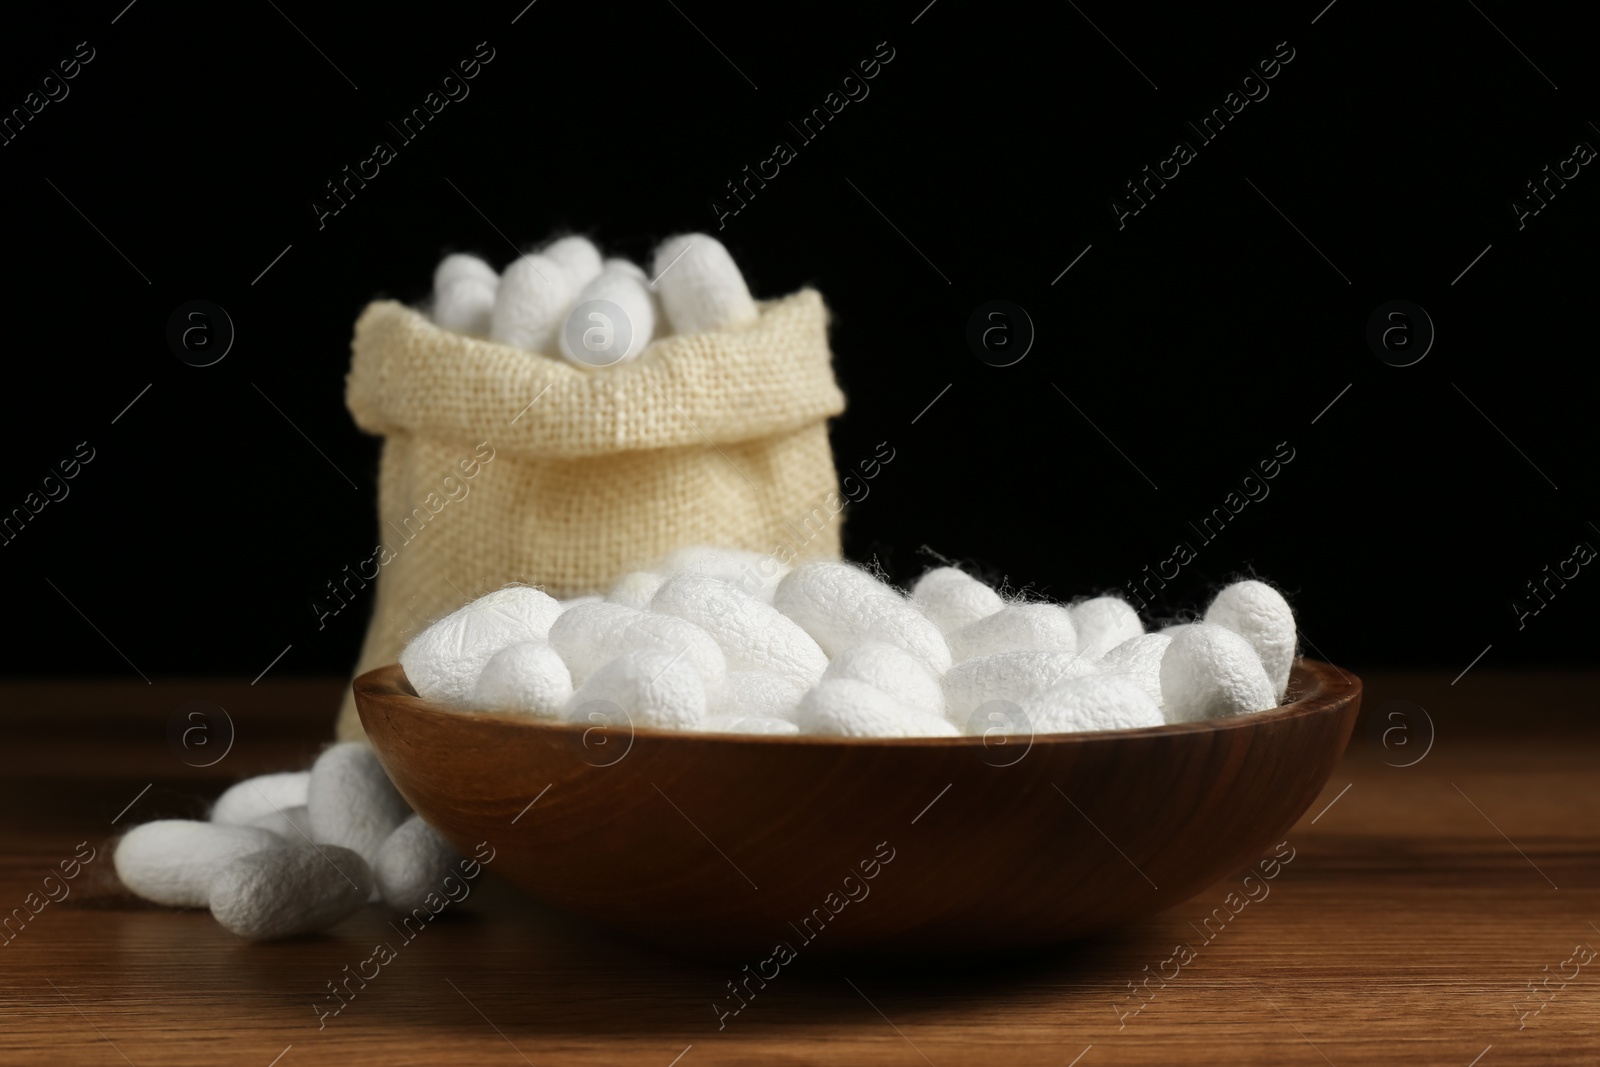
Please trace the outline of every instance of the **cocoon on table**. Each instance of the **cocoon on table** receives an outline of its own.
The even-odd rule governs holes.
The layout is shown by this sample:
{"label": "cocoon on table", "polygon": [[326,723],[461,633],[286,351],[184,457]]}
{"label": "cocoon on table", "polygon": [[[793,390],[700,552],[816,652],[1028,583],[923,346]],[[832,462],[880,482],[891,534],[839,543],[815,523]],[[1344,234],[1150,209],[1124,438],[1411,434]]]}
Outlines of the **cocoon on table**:
{"label": "cocoon on table", "polygon": [[315,842],[338,845],[355,851],[369,864],[375,863],[380,849],[388,837],[412,813],[391,782],[372,748],[364,742],[347,742],[330,746],[314,763],[309,781],[307,803]]}
{"label": "cocoon on table", "polygon": [[210,817],[211,822],[235,825],[246,825],[288,809],[305,805],[310,775],[308,771],[267,774],[244,780],[228,788],[213,806]]}
{"label": "cocoon on table", "polygon": [[460,857],[455,848],[417,815],[412,815],[391,834],[379,850],[373,870],[382,900],[390,906],[402,911],[409,911],[422,904],[429,892],[439,892],[445,878],[453,873]]}
{"label": "cocoon on table", "polygon": [[252,940],[270,940],[321,931],[354,914],[366,904],[375,887],[370,866],[356,853],[335,845],[314,846],[304,843],[241,857],[222,870],[211,887],[209,906],[216,921],[234,934]]}
{"label": "cocoon on table", "polygon": [[276,834],[290,844],[314,841],[314,832],[311,826],[308,806],[301,804],[276,811],[268,812],[250,820],[245,825],[266,829]]}
{"label": "cocoon on table", "polygon": [[[414,310],[392,301],[373,302],[357,321],[345,400],[359,427],[385,438],[378,484],[378,526],[384,543],[352,571],[377,586],[357,674],[396,660],[408,639],[460,604],[460,592],[523,581],[561,599],[605,593],[620,576],[688,544],[715,544],[750,552],[767,562],[838,557],[841,505],[825,422],[845,407],[831,370],[826,311],[819,293],[803,290],[784,299],[758,303],[756,320],[734,328],[660,338],[636,359],[605,368],[576,368],[565,360],[442,329]],[[342,739],[363,735],[348,691],[337,731]],[[547,254],[543,258],[565,278],[567,272]]]}
{"label": "cocoon on table", "polygon": [[211,885],[224,868],[241,857],[268,850],[281,851],[285,846],[284,840],[267,829],[184,820],[158,820],[135,827],[120,839],[113,854],[114,869],[124,886],[134,894],[153,903],[179,907],[208,907]]}

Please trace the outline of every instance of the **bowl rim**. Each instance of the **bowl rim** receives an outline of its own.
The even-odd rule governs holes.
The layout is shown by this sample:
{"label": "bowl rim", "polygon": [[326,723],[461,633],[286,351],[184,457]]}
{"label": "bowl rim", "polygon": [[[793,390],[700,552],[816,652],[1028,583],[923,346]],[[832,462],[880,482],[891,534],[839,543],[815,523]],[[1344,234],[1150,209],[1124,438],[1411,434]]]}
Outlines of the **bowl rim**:
{"label": "bowl rim", "polygon": [[[360,674],[352,683],[358,712],[365,723],[368,701],[399,702],[411,712],[441,719],[460,719],[503,724],[541,733],[582,737],[599,729],[603,736],[644,737],[664,743],[681,742],[891,748],[969,748],[990,746],[986,735],[914,737],[844,737],[829,735],[767,735],[627,726],[612,727],[538,719],[514,714],[449,707],[429,701],[416,694],[399,663],[391,663]],[[1068,745],[1246,729],[1339,711],[1362,693],[1361,679],[1325,661],[1296,657],[1288,686],[1294,700],[1267,711],[1184,723],[1168,723],[1157,726],[1077,732],[1010,734],[1004,736],[1026,739],[1029,745]]]}

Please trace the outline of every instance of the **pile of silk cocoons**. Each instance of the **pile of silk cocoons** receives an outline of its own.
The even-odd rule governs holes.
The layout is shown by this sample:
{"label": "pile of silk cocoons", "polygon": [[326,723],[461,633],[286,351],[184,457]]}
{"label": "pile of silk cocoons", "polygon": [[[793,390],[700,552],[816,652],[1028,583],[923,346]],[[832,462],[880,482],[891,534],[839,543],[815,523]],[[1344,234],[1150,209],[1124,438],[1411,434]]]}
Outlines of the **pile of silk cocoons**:
{"label": "pile of silk cocoons", "polygon": [[[482,596],[425,628],[401,652],[400,663],[418,695],[440,706],[548,721],[731,734],[898,738],[1116,730],[1251,714],[1277,707],[1285,697],[1297,641],[1293,614],[1280,593],[1256,580],[1222,588],[1200,620],[1148,633],[1135,611],[1119,597],[1097,597],[1066,605],[1010,599],[955,567],[933,568],[904,593],[854,564],[823,560],[788,568],[754,552],[691,547],[622,577],[606,595],[557,601],[536,588],[513,585]],[[134,827],[117,842],[112,861],[126,889],[164,907],[208,908],[223,928],[252,941],[319,933],[375,903],[426,921],[454,901],[481,869],[412,813],[366,742],[344,742],[326,748],[309,770],[262,775],[223,792],[205,821],[162,819]]]}
{"label": "pile of silk cocoons", "polygon": [[374,902],[427,922],[451,900],[463,899],[482,865],[463,857],[410,809],[391,783],[372,748],[364,742],[344,742],[327,748],[308,771],[267,774],[236,783],[214,803],[208,821],[161,819],[134,827],[119,840],[112,855],[117,875],[127,890],[150,902],[170,907],[207,908],[224,928],[248,940],[272,940],[324,931]]}
{"label": "pile of silk cocoons", "polygon": [[1067,605],[1011,599],[956,567],[933,568],[904,593],[855,564],[823,560],[786,568],[755,552],[692,547],[620,578],[606,596],[561,602],[530,586],[508,586],[469,603],[414,636],[399,660],[418,696],[446,708],[593,725],[740,734],[902,738],[1127,729],[1258,713],[1284,701],[1297,642],[1294,616],[1284,597],[1264,582],[1243,580],[1219,591],[1201,619],[1148,633],[1136,611],[1119,597],[1100,596]]}
{"label": "pile of silk cocoons", "polygon": [[759,314],[742,275],[726,248],[710,235],[695,233],[671,237],[657,247],[649,275],[639,266],[623,258],[603,258],[594,244],[583,236],[565,236],[515,260],[499,273],[483,259],[463,253],[447,255],[436,268],[429,311],[435,324],[452,331],[489,339],[525,351],[563,358],[583,369],[605,366],[636,359],[651,340],[671,334],[693,334],[739,327],[754,322]]}

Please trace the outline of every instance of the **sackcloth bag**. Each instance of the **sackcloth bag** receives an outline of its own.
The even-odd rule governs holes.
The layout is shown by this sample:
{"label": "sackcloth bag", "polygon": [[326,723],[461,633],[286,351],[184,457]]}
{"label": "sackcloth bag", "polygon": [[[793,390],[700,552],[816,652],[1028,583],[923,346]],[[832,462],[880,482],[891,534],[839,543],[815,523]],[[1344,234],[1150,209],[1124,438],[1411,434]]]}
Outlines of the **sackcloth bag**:
{"label": "sackcloth bag", "polygon": [[[379,475],[378,544],[354,582],[376,582],[373,610],[356,673],[394,662],[407,641],[430,622],[478,596],[512,582],[534,585],[561,599],[603,593],[622,575],[688,545],[711,545],[772,554],[779,563],[838,557],[842,507],[826,424],[844,408],[827,339],[828,314],[819,292],[806,289],[761,305],[757,320],[741,328],[656,339],[636,360],[594,370],[440,328],[415,309],[387,299],[369,304],[356,323],[345,401],[359,428],[384,438]],[[348,686],[336,729],[341,740],[364,737]]]}

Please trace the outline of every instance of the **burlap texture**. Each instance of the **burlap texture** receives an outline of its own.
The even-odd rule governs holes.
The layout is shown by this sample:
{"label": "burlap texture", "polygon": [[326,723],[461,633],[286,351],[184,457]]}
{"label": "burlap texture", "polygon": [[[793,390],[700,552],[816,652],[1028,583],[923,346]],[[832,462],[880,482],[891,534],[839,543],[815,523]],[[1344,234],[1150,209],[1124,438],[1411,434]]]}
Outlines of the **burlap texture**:
{"label": "burlap texture", "polygon": [[[758,321],[737,330],[661,338],[639,360],[595,371],[441,329],[415,310],[389,300],[370,304],[356,324],[346,403],[361,429],[385,437],[379,478],[377,576],[373,613],[356,673],[395,661],[407,640],[428,623],[474,597],[513,581],[537,585],[559,599],[605,591],[620,575],[685,545],[708,544],[770,553],[786,545],[798,559],[839,555],[838,488],[825,422],[845,405],[832,373],[825,308],[819,293],[808,289],[762,305]],[[348,688],[336,731],[341,738],[360,738],[362,732]]]}

